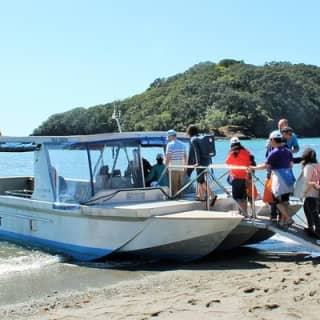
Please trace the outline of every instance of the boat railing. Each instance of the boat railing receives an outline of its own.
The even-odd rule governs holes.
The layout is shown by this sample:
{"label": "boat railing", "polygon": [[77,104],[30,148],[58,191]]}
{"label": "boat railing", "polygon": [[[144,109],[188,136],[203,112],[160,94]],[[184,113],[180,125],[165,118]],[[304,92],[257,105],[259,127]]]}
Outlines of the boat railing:
{"label": "boat railing", "polygon": [[[169,178],[169,188],[170,198],[174,199],[180,197],[186,189],[187,189],[197,181],[199,177],[204,176],[205,178],[207,190],[211,189],[213,184],[215,185],[230,198],[232,199],[239,212],[248,217],[248,211],[243,208],[236,200],[232,198],[232,193],[224,185],[222,181],[228,173],[229,171],[224,172],[220,177],[215,177],[213,169],[221,169],[228,170],[233,169],[244,170],[249,171],[249,167],[243,166],[239,166],[220,164],[211,164],[207,166],[181,165],[170,165],[167,167]],[[188,169],[204,169],[198,174],[192,178],[181,188],[175,193],[177,194],[172,194],[172,171],[176,170],[178,169],[186,171]],[[251,184],[250,186],[252,195],[256,194],[255,193],[255,183],[260,180],[255,176],[254,172],[251,172]],[[253,195],[250,200],[251,208],[251,215],[254,220],[256,217],[255,202],[255,198]],[[207,208],[209,211],[210,205],[210,199],[207,191],[207,195],[206,199],[207,203]]]}

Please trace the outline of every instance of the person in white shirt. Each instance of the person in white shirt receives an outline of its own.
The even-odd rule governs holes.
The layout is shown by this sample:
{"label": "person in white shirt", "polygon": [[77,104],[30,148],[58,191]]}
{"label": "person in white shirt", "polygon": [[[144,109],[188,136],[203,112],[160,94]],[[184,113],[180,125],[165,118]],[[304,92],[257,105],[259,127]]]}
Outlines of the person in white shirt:
{"label": "person in white shirt", "polygon": [[319,192],[318,188],[320,179],[320,165],[317,161],[317,159],[315,150],[311,148],[306,148],[302,155],[302,170],[300,175],[298,178],[295,186],[294,195],[304,200],[304,212],[307,220],[308,226],[305,230],[308,234],[319,239],[320,239],[320,224],[319,213],[320,205]]}
{"label": "person in white shirt", "polygon": [[[172,129],[167,132],[169,142],[166,148],[166,159],[165,163],[167,167],[171,165],[172,166],[181,166],[186,165],[187,158],[186,151],[186,147],[183,142],[177,139],[177,135],[175,130]],[[175,196],[178,191],[182,188],[185,169],[183,168],[174,168],[170,170],[171,174],[171,183],[170,187],[171,191],[171,196]]]}

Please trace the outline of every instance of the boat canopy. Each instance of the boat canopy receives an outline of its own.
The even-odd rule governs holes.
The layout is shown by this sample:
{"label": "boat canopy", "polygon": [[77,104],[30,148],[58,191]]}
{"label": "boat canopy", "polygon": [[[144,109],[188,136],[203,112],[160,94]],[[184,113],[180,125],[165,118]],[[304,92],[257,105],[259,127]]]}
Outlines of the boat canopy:
{"label": "boat canopy", "polygon": [[[148,186],[146,182],[148,164],[150,168],[157,154],[165,152],[165,147],[168,143],[167,132],[126,132],[120,133],[96,134],[98,135],[47,137],[33,136],[20,138],[0,136],[0,152],[18,152],[35,151],[34,160],[34,188],[31,199],[60,202],[83,203],[105,191],[114,192],[118,190],[144,188]],[[177,134],[179,139],[187,143],[189,139],[183,134]]]}
{"label": "boat canopy", "polygon": [[[76,145],[79,144],[91,143],[89,144],[104,143],[110,141],[135,141],[142,145],[164,145],[168,143],[167,136],[167,131],[151,131],[149,132],[134,132],[108,133],[89,135],[63,136],[36,136],[20,137],[0,136],[0,143],[21,143],[44,144]],[[187,136],[183,133],[177,133],[177,136],[180,140],[187,141],[189,140]]]}

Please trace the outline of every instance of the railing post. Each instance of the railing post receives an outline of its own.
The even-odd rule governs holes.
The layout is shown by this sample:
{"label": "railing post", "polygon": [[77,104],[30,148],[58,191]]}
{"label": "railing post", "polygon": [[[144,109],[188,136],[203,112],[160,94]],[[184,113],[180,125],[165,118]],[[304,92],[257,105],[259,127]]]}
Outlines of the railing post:
{"label": "railing post", "polygon": [[252,217],[255,221],[256,217],[255,206],[255,186],[254,182],[255,182],[254,180],[255,176],[253,172],[251,174],[250,172],[251,178],[251,187],[252,191],[251,189],[252,197],[251,201],[252,211]]}
{"label": "railing post", "polygon": [[170,166],[168,167],[169,179],[169,194],[171,198],[173,196],[172,191],[172,179],[171,174],[172,170]]}
{"label": "railing post", "polygon": [[209,194],[211,194],[211,192],[209,192],[210,185],[209,184],[209,178],[208,174],[209,170],[207,167],[205,174],[206,184],[206,191],[207,195],[206,193],[207,206],[207,210],[211,209],[210,208],[210,203]]}

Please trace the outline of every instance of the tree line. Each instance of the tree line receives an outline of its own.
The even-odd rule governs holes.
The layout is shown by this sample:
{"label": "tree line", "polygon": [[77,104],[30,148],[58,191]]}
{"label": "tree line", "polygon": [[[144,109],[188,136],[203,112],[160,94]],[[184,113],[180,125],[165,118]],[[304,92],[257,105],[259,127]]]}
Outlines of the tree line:
{"label": "tree line", "polygon": [[301,136],[320,136],[320,68],[314,65],[298,64],[292,64],[288,62],[271,62],[261,66],[257,66],[231,59],[224,59],[218,63],[208,62],[199,63],[182,73],[166,78],[156,78],[145,92],[123,100],[86,108],[76,108],[66,112],[52,115],[37,128],[33,131],[32,135],[65,135],[88,134],[117,131],[116,123],[111,119],[114,107],[121,111],[121,121],[124,131],[168,130],[170,127],[183,132],[190,123],[198,125],[203,131],[212,131],[219,135],[224,135],[228,132],[239,132],[252,137],[264,137],[275,128],[280,118],[287,118],[297,134]]}

